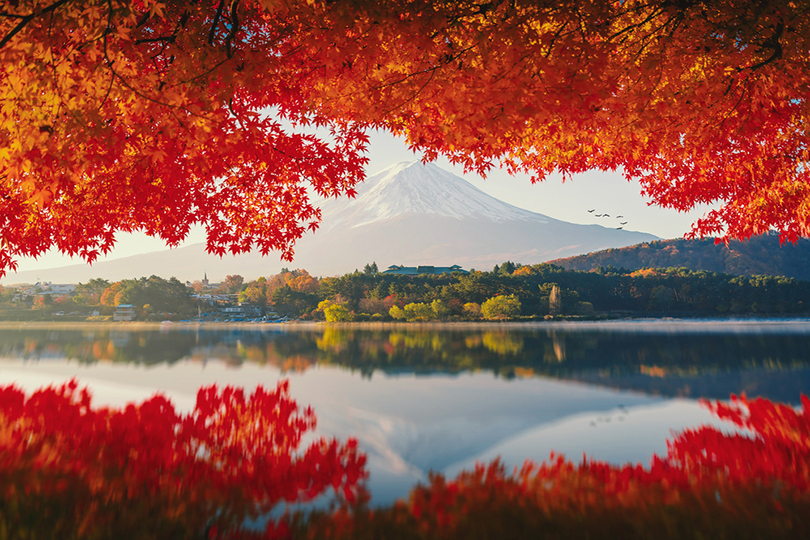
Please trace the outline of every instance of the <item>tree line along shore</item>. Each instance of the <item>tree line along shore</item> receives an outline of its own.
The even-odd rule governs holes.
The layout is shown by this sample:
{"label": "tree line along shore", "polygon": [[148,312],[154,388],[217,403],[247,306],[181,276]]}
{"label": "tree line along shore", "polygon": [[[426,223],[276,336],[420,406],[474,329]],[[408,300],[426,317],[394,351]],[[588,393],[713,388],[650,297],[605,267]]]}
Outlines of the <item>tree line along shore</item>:
{"label": "tree line along shore", "polygon": [[778,276],[741,276],[677,268],[631,270],[609,266],[587,272],[567,270],[552,264],[523,265],[507,261],[489,271],[408,276],[379,273],[374,264],[339,277],[314,277],[304,269],[289,270],[248,282],[238,275],[230,275],[221,283],[210,284],[206,280],[185,284],[174,278],[166,279],[155,276],[111,282],[100,278],[75,285],[70,293],[53,294],[40,290],[27,295],[18,288],[0,286],[0,320],[73,320],[110,321],[117,305],[133,305],[135,321],[200,319],[213,321],[270,320],[283,317],[320,321],[430,321],[533,320],[555,318],[745,316],[802,316],[810,312],[810,282]]}

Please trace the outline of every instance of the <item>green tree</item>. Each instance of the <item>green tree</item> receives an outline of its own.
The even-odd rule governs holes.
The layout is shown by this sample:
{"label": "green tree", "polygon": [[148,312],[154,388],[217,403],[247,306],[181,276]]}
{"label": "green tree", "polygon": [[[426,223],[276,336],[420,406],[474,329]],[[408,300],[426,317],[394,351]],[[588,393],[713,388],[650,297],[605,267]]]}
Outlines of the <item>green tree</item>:
{"label": "green tree", "polygon": [[562,313],[563,309],[562,294],[559,285],[555,283],[556,284],[552,284],[549,296],[549,313],[552,315],[558,315]]}
{"label": "green tree", "polygon": [[496,267],[497,269],[497,273],[504,275],[511,275],[515,271],[516,267],[514,263],[510,261],[505,261],[500,267]]}
{"label": "green tree", "polygon": [[480,319],[482,315],[481,305],[473,302],[468,303],[464,304],[463,309],[464,314],[466,318],[475,320],[476,319]]}
{"label": "green tree", "polygon": [[389,311],[389,315],[396,320],[406,320],[406,314],[404,310],[397,305],[393,305]]}
{"label": "green tree", "polygon": [[190,289],[174,277],[167,280],[154,275],[148,278],[129,279],[114,283],[105,290],[100,299],[100,303],[105,306],[113,307],[120,304],[131,304],[137,306],[142,306],[146,304],[151,304],[156,312],[189,313],[193,312],[193,304],[190,297],[191,293]]}
{"label": "green tree", "polygon": [[662,285],[658,285],[651,290],[649,300],[648,309],[653,310],[659,310],[665,313],[669,310],[672,305],[675,298],[675,291],[671,288]]}
{"label": "green tree", "polygon": [[431,306],[431,305],[423,303],[409,303],[404,306],[403,310],[404,310],[407,321],[412,322],[425,322],[433,320],[436,318],[436,313]]}
{"label": "green tree", "polygon": [[[577,291],[562,287],[559,283],[553,282],[539,284],[539,297],[540,311],[545,311],[552,315],[559,315],[573,310],[579,300],[579,294]],[[554,279],[566,278],[566,276],[555,275]],[[577,281],[573,280],[573,285],[576,286]],[[583,277],[590,277],[586,275]]]}
{"label": "green tree", "polygon": [[271,298],[276,311],[281,313],[298,314],[306,312],[317,307],[317,295],[293,290],[288,284],[278,288],[272,293]]}
{"label": "green tree", "polygon": [[240,275],[227,275],[224,284],[225,292],[229,294],[234,294],[239,292],[245,279]]}
{"label": "green tree", "polygon": [[268,301],[267,294],[267,279],[261,276],[258,280],[248,283],[246,287],[240,292],[238,297],[240,302],[248,302],[262,307],[266,306]]}
{"label": "green tree", "polygon": [[337,322],[350,321],[352,317],[350,310],[339,304],[331,304],[323,309],[324,317],[327,322]]}
{"label": "green tree", "polygon": [[77,304],[94,305],[98,305],[101,297],[105,290],[110,286],[110,282],[107,280],[99,278],[95,278],[84,284],[80,283],[76,286],[74,300]]}
{"label": "green tree", "polygon": [[489,299],[482,304],[481,308],[483,317],[489,320],[507,320],[515,317],[519,315],[521,311],[521,304],[518,298],[514,295],[501,295]]}
{"label": "green tree", "polygon": [[451,311],[450,307],[443,301],[440,299],[434,299],[430,305],[435,315],[435,317],[442,320],[447,318],[450,315]]}

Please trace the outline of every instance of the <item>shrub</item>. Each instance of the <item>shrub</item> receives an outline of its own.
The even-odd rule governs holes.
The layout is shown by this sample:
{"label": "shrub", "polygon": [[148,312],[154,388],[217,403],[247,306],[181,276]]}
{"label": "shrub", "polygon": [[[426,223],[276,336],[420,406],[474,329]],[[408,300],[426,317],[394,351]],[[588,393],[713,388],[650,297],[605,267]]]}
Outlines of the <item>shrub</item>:
{"label": "shrub", "polygon": [[436,318],[436,313],[431,306],[431,305],[423,303],[411,303],[405,305],[403,309],[408,322],[425,322],[433,320]]}
{"label": "shrub", "polygon": [[482,304],[481,309],[483,317],[489,320],[506,320],[520,315],[521,303],[515,295],[501,295],[489,299]]}
{"label": "shrub", "polygon": [[576,315],[590,316],[594,315],[595,311],[592,303],[582,301],[577,303],[574,311]]}
{"label": "shrub", "polygon": [[463,309],[464,314],[467,318],[472,319],[477,319],[481,318],[481,305],[472,302],[464,304]]}
{"label": "shrub", "polygon": [[352,313],[346,308],[339,304],[331,304],[323,309],[324,317],[327,322],[343,322],[352,320]]}
{"label": "shrub", "polygon": [[451,311],[450,307],[446,303],[440,299],[436,299],[431,302],[430,306],[435,315],[434,316],[439,319],[444,320],[450,315]]}

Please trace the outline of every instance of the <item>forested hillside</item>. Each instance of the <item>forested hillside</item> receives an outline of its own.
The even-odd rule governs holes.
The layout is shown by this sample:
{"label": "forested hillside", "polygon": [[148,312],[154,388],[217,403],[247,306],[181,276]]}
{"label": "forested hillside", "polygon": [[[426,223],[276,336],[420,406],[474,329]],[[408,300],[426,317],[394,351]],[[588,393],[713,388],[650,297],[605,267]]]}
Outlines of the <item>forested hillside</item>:
{"label": "forested hillside", "polygon": [[744,242],[730,241],[728,245],[714,243],[714,239],[692,240],[677,239],[649,242],[621,248],[606,250],[549,262],[570,270],[589,271],[595,269],[611,267],[633,270],[645,268],[687,268],[694,271],[700,270],[735,275],[763,275],[792,277],[810,281],[810,239],[800,239],[796,244],[788,243],[780,245],[778,235],[763,235]]}
{"label": "forested hillside", "polygon": [[[476,271],[469,274],[405,276],[355,273],[336,278],[323,278],[320,283],[318,297],[343,305],[358,321],[361,314],[375,314],[410,320],[429,320],[417,312],[417,308],[434,308],[434,318],[491,319],[482,309],[493,299],[514,297],[518,304],[518,313],[523,316],[584,315],[613,312],[649,316],[673,315],[720,316],[747,314],[772,315],[793,315],[806,313],[810,302],[810,282],[792,278],[765,276],[746,277],[705,271],[694,272],[683,268],[646,269],[635,271],[608,269],[592,272],[568,271],[551,264],[524,266],[507,262],[489,272]],[[402,318],[392,309],[395,305],[405,309]],[[412,317],[406,312],[409,304],[414,306]]]}
{"label": "forested hillside", "polygon": [[46,292],[24,297],[19,291],[0,288],[0,320],[44,320],[50,317],[83,317],[94,311],[111,316],[114,306],[123,303],[134,305],[140,320],[193,317],[203,312],[218,312],[210,316],[231,319],[238,316],[219,311],[238,302],[251,308],[250,319],[271,311],[280,315],[333,322],[347,321],[522,320],[561,316],[589,317],[612,316],[806,316],[810,310],[810,281],[765,275],[743,276],[673,267],[632,271],[611,266],[592,271],[571,271],[552,264],[523,265],[507,261],[489,271],[415,276],[378,273],[375,264],[341,277],[316,278],[301,268],[247,282],[236,274],[206,292],[201,282],[188,288],[173,278],[167,281],[156,276],[110,283],[100,278],[77,286],[74,295],[54,295]]}

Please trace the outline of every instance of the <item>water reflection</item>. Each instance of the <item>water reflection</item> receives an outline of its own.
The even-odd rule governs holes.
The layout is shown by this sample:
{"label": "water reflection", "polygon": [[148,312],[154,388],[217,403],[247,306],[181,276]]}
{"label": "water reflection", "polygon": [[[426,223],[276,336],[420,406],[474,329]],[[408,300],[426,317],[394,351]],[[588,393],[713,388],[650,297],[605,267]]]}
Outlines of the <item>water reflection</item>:
{"label": "water reflection", "polygon": [[293,397],[317,411],[319,434],[341,438],[357,437],[369,458],[370,486],[375,502],[383,504],[403,495],[431,469],[451,474],[476,462],[500,455],[509,467],[527,459],[544,460],[552,448],[576,459],[583,453],[615,463],[648,461],[653,452],[665,453],[665,441],[672,431],[710,422],[713,418],[695,402],[697,397],[727,399],[730,393],[745,392],[795,404],[810,388],[810,323],[703,323],[584,325],[397,326],[374,328],[319,326],[216,327],[182,326],[146,329],[135,326],[0,327],[0,384],[17,383],[28,390],[75,377],[90,387],[98,403],[120,406],[129,401],[140,401],[160,390],[182,410],[192,409],[198,387],[208,384],[273,387],[279,378],[289,378]]}
{"label": "water reflection", "polygon": [[66,358],[84,363],[108,362],[152,365],[189,360],[203,363],[216,359],[234,367],[246,363],[275,366],[285,373],[303,372],[314,366],[337,366],[371,379],[375,373],[454,374],[466,372],[490,372],[501,378],[550,377],[621,389],[630,389],[654,395],[727,398],[729,394],[742,392],[795,403],[810,386],[810,321],[756,324],[750,322],[586,325],[500,325],[477,328],[451,327],[409,327],[369,328],[328,326],[241,328],[178,326],[168,329],[128,329],[124,327],[0,328],[0,357],[42,361],[51,358]]}

